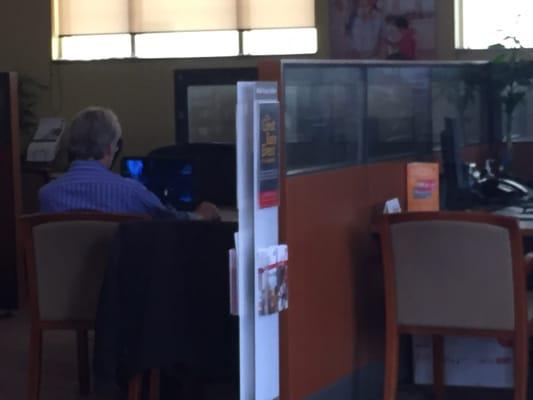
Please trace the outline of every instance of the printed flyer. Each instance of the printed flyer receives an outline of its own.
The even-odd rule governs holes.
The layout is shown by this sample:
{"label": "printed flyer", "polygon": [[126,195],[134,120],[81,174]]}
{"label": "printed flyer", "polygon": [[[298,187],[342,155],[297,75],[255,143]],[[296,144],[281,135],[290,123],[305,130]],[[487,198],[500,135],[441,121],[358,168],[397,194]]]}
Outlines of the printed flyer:
{"label": "printed flyer", "polygon": [[259,262],[258,275],[258,288],[259,294],[258,311],[259,315],[270,315],[284,310],[288,308],[288,249],[286,245],[278,245],[259,250],[258,257]]}
{"label": "printed flyer", "polygon": [[436,163],[409,163],[407,166],[407,211],[435,211],[439,210],[439,165]]}
{"label": "printed flyer", "polygon": [[259,166],[258,170],[259,204],[260,208],[274,207],[279,205],[279,113],[279,102],[259,102],[259,132],[260,136],[259,143]]}

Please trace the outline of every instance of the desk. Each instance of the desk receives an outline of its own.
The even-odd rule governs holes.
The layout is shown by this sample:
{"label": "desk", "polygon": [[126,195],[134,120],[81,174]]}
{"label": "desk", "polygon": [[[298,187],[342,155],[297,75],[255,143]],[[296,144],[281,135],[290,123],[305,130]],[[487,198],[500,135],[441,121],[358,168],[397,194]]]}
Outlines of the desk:
{"label": "desk", "polygon": [[533,221],[529,220],[527,221],[519,221],[519,224],[521,232],[523,237],[533,237]]}
{"label": "desk", "polygon": [[238,212],[239,211],[234,208],[230,208],[223,207],[219,208],[219,212],[221,219],[221,221],[226,222],[232,222],[237,223],[238,221]]}
{"label": "desk", "polygon": [[[533,237],[533,215],[528,213],[527,215],[522,212],[522,207],[506,207],[499,210],[494,211],[494,213],[499,215],[511,217],[518,219],[521,232],[523,237]],[[520,218],[523,216],[527,216],[527,218]]]}

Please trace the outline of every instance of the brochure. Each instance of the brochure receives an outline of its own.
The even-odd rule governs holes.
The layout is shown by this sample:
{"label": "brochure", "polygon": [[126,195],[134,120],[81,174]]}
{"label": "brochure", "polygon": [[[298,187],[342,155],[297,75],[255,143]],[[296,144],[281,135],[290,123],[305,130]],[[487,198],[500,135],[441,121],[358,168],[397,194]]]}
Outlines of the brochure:
{"label": "brochure", "polygon": [[259,262],[258,275],[258,286],[259,294],[258,311],[259,315],[270,315],[284,310],[288,308],[288,249],[287,245],[278,245],[259,250],[258,257]]}

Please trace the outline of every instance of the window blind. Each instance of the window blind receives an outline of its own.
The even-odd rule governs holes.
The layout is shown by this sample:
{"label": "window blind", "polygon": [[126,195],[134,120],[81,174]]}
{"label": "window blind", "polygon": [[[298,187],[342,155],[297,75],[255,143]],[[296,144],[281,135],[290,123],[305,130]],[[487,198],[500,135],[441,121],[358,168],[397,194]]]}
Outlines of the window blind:
{"label": "window blind", "polygon": [[168,32],[191,31],[220,30],[237,30],[236,0],[130,0],[132,4],[132,32],[138,33],[151,32]]}
{"label": "window blind", "polygon": [[304,28],[315,27],[315,0],[239,0],[237,10],[239,21],[239,29],[247,30],[256,29],[295,28]]}
{"label": "window blind", "polygon": [[57,32],[59,36],[128,33],[174,32],[217,30],[296,28],[315,27],[314,0],[89,0],[55,0],[57,9]]}
{"label": "window blind", "polygon": [[56,23],[55,30],[59,36],[101,34],[129,33],[130,29],[129,18],[129,0],[56,0],[56,15],[59,21],[53,21]]}

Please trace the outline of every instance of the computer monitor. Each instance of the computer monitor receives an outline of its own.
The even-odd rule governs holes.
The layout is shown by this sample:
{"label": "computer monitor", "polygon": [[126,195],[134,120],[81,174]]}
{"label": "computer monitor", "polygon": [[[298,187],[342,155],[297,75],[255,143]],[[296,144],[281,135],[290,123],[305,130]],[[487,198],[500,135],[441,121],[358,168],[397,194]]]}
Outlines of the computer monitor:
{"label": "computer monitor", "polygon": [[258,79],[258,68],[217,68],[212,69],[178,70],[174,71],[175,93],[176,143],[235,143],[236,139],[235,125],[236,103],[236,85],[238,81],[254,81]]}
{"label": "computer monitor", "polygon": [[197,204],[195,185],[193,161],[186,159],[152,157],[126,157],[122,159],[121,171],[121,175],[138,181],[159,197],[163,204],[170,205],[179,210],[192,210]]}
{"label": "computer monitor", "polygon": [[465,173],[465,166],[460,156],[460,132],[457,125],[457,120],[450,118],[445,118],[445,127],[441,134],[441,147],[443,174],[443,191],[445,194],[445,204],[447,209],[463,209],[471,204],[471,195],[468,189],[467,181]]}

